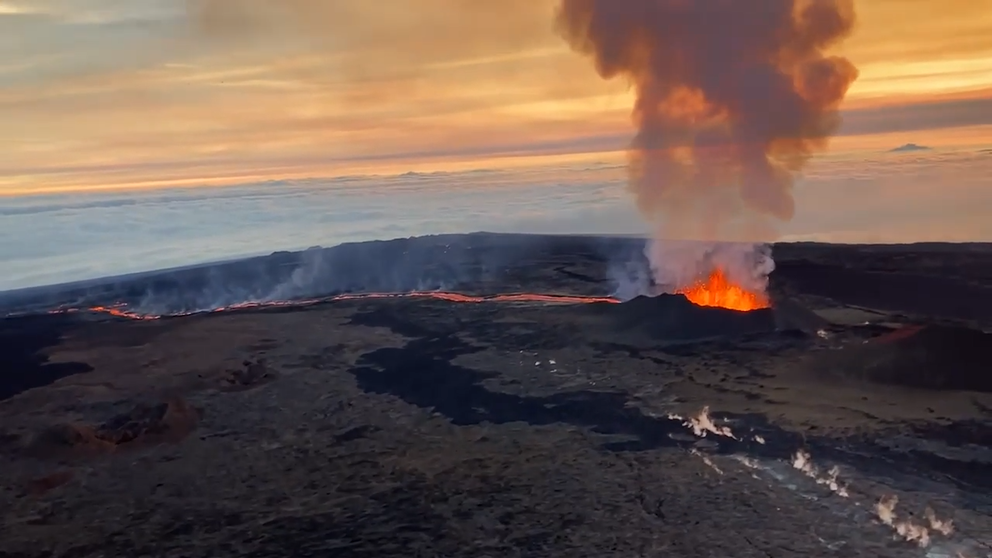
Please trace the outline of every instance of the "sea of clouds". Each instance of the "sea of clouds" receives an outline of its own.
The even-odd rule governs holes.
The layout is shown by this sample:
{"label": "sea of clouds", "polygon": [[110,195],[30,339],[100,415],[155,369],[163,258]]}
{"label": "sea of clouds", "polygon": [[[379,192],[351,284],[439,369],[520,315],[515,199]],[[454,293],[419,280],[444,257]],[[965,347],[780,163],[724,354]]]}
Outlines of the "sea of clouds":
{"label": "sea of clouds", "polygon": [[[625,171],[621,164],[582,165],[578,167],[354,177],[270,182],[218,188],[195,188],[0,198],[0,291],[195,264],[345,242],[434,234],[482,231],[548,233],[642,234],[650,229],[641,222],[625,190]],[[937,152],[917,154],[833,157],[815,163],[796,188],[797,216],[783,231],[785,239],[848,242],[903,242],[923,240],[992,241],[992,220],[986,218],[992,199],[987,177],[992,175],[992,152]]]}

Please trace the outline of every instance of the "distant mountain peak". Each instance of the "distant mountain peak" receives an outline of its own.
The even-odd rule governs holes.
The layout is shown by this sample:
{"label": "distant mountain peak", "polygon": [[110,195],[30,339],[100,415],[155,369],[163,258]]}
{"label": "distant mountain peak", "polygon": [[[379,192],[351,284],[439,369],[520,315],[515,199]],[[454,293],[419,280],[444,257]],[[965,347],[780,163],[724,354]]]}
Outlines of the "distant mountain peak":
{"label": "distant mountain peak", "polygon": [[896,148],[890,150],[891,153],[900,152],[930,151],[933,149],[926,146],[920,145],[913,143],[908,143],[903,145]]}

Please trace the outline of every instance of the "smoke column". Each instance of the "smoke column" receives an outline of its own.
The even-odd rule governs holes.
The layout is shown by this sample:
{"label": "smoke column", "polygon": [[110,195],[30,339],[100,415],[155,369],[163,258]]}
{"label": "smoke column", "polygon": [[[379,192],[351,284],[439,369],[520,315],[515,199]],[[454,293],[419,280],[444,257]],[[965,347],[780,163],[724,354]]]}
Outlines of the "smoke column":
{"label": "smoke column", "polygon": [[[849,60],[824,53],[851,33],[855,19],[853,0],[561,0],[556,17],[557,30],[575,51],[592,58],[603,79],[627,78],[637,95],[632,117],[638,131],[630,148],[630,187],[640,211],[656,228],[656,235],[646,252],[657,288],[672,291],[719,266],[734,283],[763,292],[773,265],[767,243],[775,238],[777,225],[794,217],[793,181],[814,152],[825,148],[828,139],[840,123],[838,107],[859,72]],[[702,241],[687,244],[673,239]]]}

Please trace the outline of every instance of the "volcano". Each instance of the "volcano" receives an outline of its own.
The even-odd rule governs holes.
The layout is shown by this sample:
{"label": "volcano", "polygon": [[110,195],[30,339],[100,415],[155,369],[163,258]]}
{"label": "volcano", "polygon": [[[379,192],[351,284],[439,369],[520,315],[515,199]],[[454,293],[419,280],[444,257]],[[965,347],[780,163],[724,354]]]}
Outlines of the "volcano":
{"label": "volcano", "polygon": [[[982,556],[992,496],[988,371],[992,249],[778,245],[768,298],[742,308],[692,292],[618,301],[610,296],[617,257],[643,253],[644,240],[510,235],[416,238],[289,255],[1,296],[0,303],[23,314],[0,320],[0,555],[86,557],[172,554],[187,556],[411,556],[538,555],[552,557],[643,555],[660,544],[672,555],[753,556],[836,555],[900,558],[918,551],[921,538],[904,540],[897,525],[929,530],[926,551],[935,556]],[[895,521],[873,521],[872,510],[893,497]],[[878,292],[878,278],[931,289]],[[952,517],[957,530],[937,529],[926,521]],[[821,274],[847,282],[816,282]]]}

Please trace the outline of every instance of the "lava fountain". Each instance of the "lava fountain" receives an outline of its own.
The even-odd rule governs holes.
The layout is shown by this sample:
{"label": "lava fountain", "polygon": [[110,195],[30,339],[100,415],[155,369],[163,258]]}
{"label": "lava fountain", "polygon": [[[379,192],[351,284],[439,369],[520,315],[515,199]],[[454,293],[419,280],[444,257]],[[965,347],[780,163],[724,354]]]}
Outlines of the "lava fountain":
{"label": "lava fountain", "polygon": [[697,306],[715,307],[739,311],[751,311],[771,307],[767,296],[761,292],[752,292],[737,284],[731,282],[722,270],[716,268],[708,277],[676,291],[677,294],[682,294]]}

